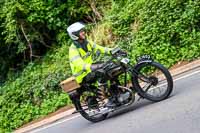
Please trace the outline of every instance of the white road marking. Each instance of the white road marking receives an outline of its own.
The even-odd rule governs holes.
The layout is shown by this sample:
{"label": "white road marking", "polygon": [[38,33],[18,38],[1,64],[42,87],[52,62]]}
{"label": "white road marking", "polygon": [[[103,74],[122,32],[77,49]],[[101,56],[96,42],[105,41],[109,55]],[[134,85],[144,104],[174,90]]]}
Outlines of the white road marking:
{"label": "white road marking", "polygon": [[[78,114],[70,118],[65,119],[61,121],[51,124],[41,128],[37,129],[33,131],[29,131],[32,133],[35,133],[48,128],[51,127],[52,127],[61,123],[74,119],[81,116],[82,115]],[[173,79],[174,82],[180,80],[191,76],[195,74],[200,73],[200,70],[196,71],[192,73],[182,76],[178,78]]]}
{"label": "white road marking", "polygon": [[176,78],[172,81],[177,81],[191,76],[195,74],[200,73],[200,70],[196,71],[192,73],[182,76],[178,78]]}
{"label": "white road marking", "polygon": [[30,131],[30,133],[35,133],[48,128],[51,127],[52,127],[59,124],[63,123],[63,122],[71,120],[81,116],[82,115],[78,114],[74,116],[63,120],[61,121],[59,121],[55,123],[51,124],[41,128],[35,129],[34,131]]}

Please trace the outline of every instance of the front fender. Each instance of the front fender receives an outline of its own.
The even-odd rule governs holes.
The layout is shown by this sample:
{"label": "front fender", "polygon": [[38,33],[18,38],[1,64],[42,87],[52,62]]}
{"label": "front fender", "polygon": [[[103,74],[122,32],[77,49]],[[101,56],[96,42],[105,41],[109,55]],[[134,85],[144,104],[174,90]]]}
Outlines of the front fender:
{"label": "front fender", "polygon": [[136,82],[138,78],[139,74],[140,76],[139,72],[140,68],[144,66],[145,65],[153,63],[153,60],[149,59],[145,59],[147,60],[139,60],[135,66],[134,66],[132,70],[132,74],[131,79],[133,87],[140,97],[144,97],[139,93],[140,91],[138,88],[137,82]]}
{"label": "front fender", "polygon": [[149,55],[144,55],[140,56],[136,59],[137,63],[138,64],[149,63],[153,62],[153,60],[151,56]]}

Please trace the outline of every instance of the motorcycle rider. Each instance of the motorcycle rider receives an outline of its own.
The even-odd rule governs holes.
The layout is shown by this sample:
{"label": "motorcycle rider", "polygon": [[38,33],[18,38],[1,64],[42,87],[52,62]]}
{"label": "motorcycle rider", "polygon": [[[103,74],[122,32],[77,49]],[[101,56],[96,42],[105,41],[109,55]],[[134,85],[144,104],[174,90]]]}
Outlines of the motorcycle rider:
{"label": "motorcycle rider", "polygon": [[[74,75],[77,82],[77,83],[82,84],[86,83],[87,82],[91,83],[96,81],[98,75],[94,72],[98,69],[102,67],[102,64],[100,63],[95,63],[95,60],[94,62],[93,57],[100,53],[103,54],[110,54],[111,48],[103,47],[91,41],[86,38],[85,26],[83,23],[77,22],[75,23],[74,23],[67,28],[67,31],[70,37],[73,41],[73,42],[69,48],[69,56],[70,66],[72,71],[73,77]],[[115,106],[115,104],[112,99],[109,99],[107,103],[105,104],[108,106]]]}

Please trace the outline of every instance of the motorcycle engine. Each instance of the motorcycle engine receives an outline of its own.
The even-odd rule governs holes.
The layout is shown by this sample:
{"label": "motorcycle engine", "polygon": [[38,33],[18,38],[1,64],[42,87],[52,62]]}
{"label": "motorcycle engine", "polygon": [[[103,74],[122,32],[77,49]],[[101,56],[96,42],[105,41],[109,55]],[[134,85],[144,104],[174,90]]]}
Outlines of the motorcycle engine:
{"label": "motorcycle engine", "polygon": [[105,69],[105,70],[108,75],[108,76],[112,78],[117,76],[123,73],[123,69],[122,68],[120,65],[113,62],[109,64]]}

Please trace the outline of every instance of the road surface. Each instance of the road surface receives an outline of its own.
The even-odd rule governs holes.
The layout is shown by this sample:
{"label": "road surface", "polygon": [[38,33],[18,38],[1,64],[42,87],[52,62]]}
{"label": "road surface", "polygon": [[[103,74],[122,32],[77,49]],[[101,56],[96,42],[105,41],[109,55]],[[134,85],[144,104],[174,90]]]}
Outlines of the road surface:
{"label": "road surface", "polygon": [[107,119],[103,121],[96,123],[92,123],[86,120],[78,114],[75,114],[69,117],[56,122],[34,130],[30,131],[32,133],[112,133],[110,132],[117,133],[200,133],[200,70],[198,69],[185,73],[174,78],[174,90],[170,98],[160,102],[154,103],[146,100],[142,100],[138,102],[136,102],[130,107],[124,110],[121,110],[113,114]]}

